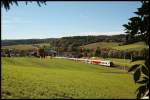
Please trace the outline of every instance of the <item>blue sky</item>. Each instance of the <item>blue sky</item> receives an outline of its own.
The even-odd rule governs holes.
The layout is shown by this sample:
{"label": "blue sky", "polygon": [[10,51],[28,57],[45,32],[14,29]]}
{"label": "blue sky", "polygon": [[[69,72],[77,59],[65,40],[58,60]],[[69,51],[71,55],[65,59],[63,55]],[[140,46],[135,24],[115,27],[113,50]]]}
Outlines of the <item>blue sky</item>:
{"label": "blue sky", "polygon": [[69,2],[65,1],[61,2],[56,2],[52,1],[54,2],[48,2],[40,7],[35,3],[37,2],[30,3],[26,6],[24,2],[19,2],[19,6],[13,5],[10,10],[6,11],[6,10],[2,8],[2,34],[1,32],[2,39],[21,39],[42,38],[55,38],[67,36],[74,36],[81,35],[79,36],[92,35],[109,35],[120,34],[124,34],[124,29],[122,25],[127,23],[129,18],[136,15],[132,12],[135,12],[141,5],[142,4],[138,1],[125,1],[113,2],[115,1],[109,2],[100,1],[90,2],[91,1],[85,2]]}

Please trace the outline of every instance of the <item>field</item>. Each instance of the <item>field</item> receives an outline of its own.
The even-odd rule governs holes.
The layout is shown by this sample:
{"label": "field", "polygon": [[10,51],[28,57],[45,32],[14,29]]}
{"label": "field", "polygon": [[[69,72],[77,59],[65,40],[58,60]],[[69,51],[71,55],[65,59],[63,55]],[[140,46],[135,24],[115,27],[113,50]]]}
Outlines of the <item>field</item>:
{"label": "field", "polygon": [[38,44],[26,44],[14,45],[6,46],[2,46],[2,49],[10,49],[23,50],[36,50],[38,45],[39,47],[46,46],[50,46],[50,44],[46,43],[40,43]]}
{"label": "field", "polygon": [[108,60],[112,61],[115,65],[129,67],[129,69],[132,65],[137,64],[144,64],[144,60],[138,60],[133,62],[129,59],[125,59],[113,58],[104,58],[106,59],[102,58],[100,59]]}
{"label": "field", "polygon": [[126,50],[124,51],[129,50],[136,51],[141,50],[147,47],[145,43],[143,42],[139,42],[135,43],[126,45],[113,47],[113,49],[120,50]]}
{"label": "field", "polygon": [[104,48],[111,48],[115,47],[119,45],[119,43],[115,42],[98,42],[96,43],[92,43],[87,45],[81,46],[82,48],[95,49],[96,51],[97,47]]}
{"label": "field", "polygon": [[[122,43],[120,42],[121,43],[115,42],[99,42],[95,43],[92,43],[87,45],[81,46],[80,47],[82,48],[95,49],[96,51],[97,47],[104,48],[114,49],[124,51],[128,51],[126,50],[131,51],[138,51],[143,49],[147,47],[147,45],[143,42],[137,42],[132,44],[124,45],[120,45],[122,46],[118,45]],[[46,43],[41,43],[37,44],[26,44],[14,45],[6,46],[2,46],[2,49],[9,49],[24,50],[30,50],[37,49],[37,46],[41,47],[44,46],[50,46],[50,44]]]}
{"label": "field", "polygon": [[60,98],[82,98],[87,99],[85,98],[106,99],[131,98],[136,98],[136,96],[135,91],[137,87],[134,82],[132,78],[133,78],[132,75],[124,71],[118,69],[105,67],[96,65],[86,64],[78,62],[62,59],[48,59],[30,58],[18,57],[10,58],[2,58],[2,74],[1,95],[3,99],[14,98],[25,99],[46,98],[44,99],[53,98],[51,99]]}
{"label": "field", "polygon": [[96,42],[98,43],[94,43],[82,46],[80,47],[91,49],[96,49],[98,47],[103,48],[107,48],[119,50],[126,50],[124,51],[128,50],[131,51],[129,50],[136,51],[141,50],[147,47],[145,43],[143,42],[138,42],[131,44],[119,46],[120,43],[114,42]]}

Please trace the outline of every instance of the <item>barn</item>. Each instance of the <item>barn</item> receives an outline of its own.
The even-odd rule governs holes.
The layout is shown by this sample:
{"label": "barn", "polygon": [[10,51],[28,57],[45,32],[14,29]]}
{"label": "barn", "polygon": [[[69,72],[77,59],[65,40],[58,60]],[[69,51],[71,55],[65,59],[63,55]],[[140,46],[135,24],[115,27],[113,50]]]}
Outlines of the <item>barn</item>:
{"label": "barn", "polygon": [[44,51],[47,57],[48,56],[56,56],[57,52],[55,50],[49,49],[45,49]]}

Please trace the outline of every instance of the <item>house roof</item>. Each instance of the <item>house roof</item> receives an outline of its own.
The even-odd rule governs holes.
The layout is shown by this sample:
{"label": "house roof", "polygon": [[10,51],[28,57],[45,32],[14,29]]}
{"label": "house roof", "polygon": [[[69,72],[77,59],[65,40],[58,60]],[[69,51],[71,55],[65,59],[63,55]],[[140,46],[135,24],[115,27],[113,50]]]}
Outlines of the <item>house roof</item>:
{"label": "house roof", "polygon": [[55,50],[47,49],[46,48],[45,52],[53,53],[57,53]]}

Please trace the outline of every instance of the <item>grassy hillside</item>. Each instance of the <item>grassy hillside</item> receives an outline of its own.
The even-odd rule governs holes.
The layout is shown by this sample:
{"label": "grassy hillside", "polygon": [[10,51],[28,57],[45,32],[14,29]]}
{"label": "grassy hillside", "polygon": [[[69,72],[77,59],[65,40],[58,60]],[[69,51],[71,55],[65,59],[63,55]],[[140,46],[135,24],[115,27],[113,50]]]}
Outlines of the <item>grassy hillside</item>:
{"label": "grassy hillside", "polygon": [[145,48],[146,48],[146,44],[143,42],[138,42],[131,44],[119,46],[120,43],[114,42],[96,42],[98,43],[94,43],[82,46],[80,47],[91,49],[96,49],[97,47],[104,48],[109,48],[119,50],[132,50],[136,51],[141,50]]}
{"label": "grassy hillside", "polygon": [[119,43],[115,42],[96,42],[98,43],[87,44],[89,45],[80,46],[83,48],[93,49],[97,49],[97,47],[104,48],[111,48],[115,47],[119,45]]}
{"label": "grassy hillside", "polygon": [[136,50],[135,51],[141,50],[145,48],[146,48],[146,44],[143,42],[139,42],[131,44],[121,46],[117,46],[113,47],[113,49],[120,50],[134,50],[132,51]]}
{"label": "grassy hillside", "polygon": [[[119,50],[135,50],[133,51],[141,50],[145,48],[146,48],[146,44],[143,42],[139,42],[127,45],[124,45],[120,46],[118,45],[122,42],[118,43],[120,42],[96,42],[98,43],[87,44],[89,45],[79,46],[83,48],[93,49],[97,49],[97,47],[103,48],[107,48]],[[40,43],[38,44],[26,44],[14,45],[6,46],[2,46],[3,49],[8,49],[12,48],[10,49],[25,50],[32,50],[37,48],[37,46],[41,46],[39,47],[46,46],[50,46],[50,44],[48,43]]]}
{"label": "grassy hillside", "polygon": [[10,49],[23,50],[30,50],[37,49],[37,46],[43,47],[41,46],[49,46],[51,44],[45,43],[41,43],[39,44],[26,44],[14,45],[6,46],[2,46],[3,49]]}
{"label": "grassy hillside", "polygon": [[15,57],[17,58],[2,58],[2,85],[1,90],[2,88],[1,94],[2,98],[18,98],[22,99],[29,98],[33,99],[36,98],[97,98],[104,99],[109,98],[107,99],[128,98],[135,98],[135,93],[136,87],[133,80],[132,79],[132,75],[121,70],[112,68],[105,67],[94,65],[86,64],[78,62],[66,60],[64,59],[50,59],[28,58],[19,58]]}

